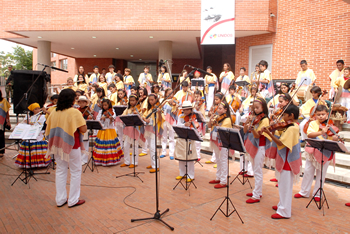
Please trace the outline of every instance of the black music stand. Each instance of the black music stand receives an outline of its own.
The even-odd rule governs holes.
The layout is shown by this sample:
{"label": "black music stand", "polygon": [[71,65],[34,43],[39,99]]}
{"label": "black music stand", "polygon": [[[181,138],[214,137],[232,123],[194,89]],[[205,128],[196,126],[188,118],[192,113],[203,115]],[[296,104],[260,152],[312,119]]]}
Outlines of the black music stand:
{"label": "black music stand", "polygon": [[[128,115],[126,116],[121,116],[119,117],[121,121],[126,125],[124,126],[132,126],[134,129],[134,138],[133,149],[134,155],[133,153],[134,166],[134,170],[132,173],[128,173],[123,175],[117,176],[115,177],[117,178],[125,176],[130,176],[137,177],[142,183],[143,181],[138,175],[138,174],[142,174],[145,172],[136,172],[135,157],[136,157],[135,148],[135,143],[136,127],[139,126],[144,126],[144,122],[142,120],[139,115]],[[127,155],[128,157],[130,156],[128,155]]]}
{"label": "black music stand", "polygon": [[[100,130],[103,128],[102,125],[100,121],[92,120],[86,120],[86,124],[89,131],[88,135],[89,135],[90,142],[89,143],[89,148],[91,144],[94,145],[93,138],[92,140],[93,130]],[[93,150],[94,146],[92,146],[91,151],[91,155],[89,160],[83,172],[85,173],[85,172],[88,166],[89,168],[92,172],[93,172],[95,168],[98,174],[98,170],[93,157]],[[87,152],[90,149],[86,149]],[[90,160],[91,162],[91,168],[90,165]]]}
{"label": "black music stand", "polygon": [[[190,178],[189,174],[188,176],[188,161],[194,161],[198,159],[192,160],[188,160],[189,147],[188,146],[188,140],[197,141],[203,142],[202,138],[201,138],[196,130],[189,128],[190,127],[173,126],[174,131],[175,131],[179,138],[187,140],[186,141],[186,149],[185,154],[186,152],[186,158],[185,160],[181,160],[177,159],[176,160],[182,161],[186,161],[186,166],[185,164],[186,169],[186,173],[185,174],[174,187],[173,190],[180,184],[182,185],[185,190],[188,190],[191,184],[193,184],[195,188],[197,188],[194,182],[193,183],[193,178]],[[186,186],[184,185],[183,185],[182,181],[185,177],[186,182]],[[187,180],[188,177],[191,181],[189,183]]]}
{"label": "black music stand", "polygon": [[115,105],[117,106],[113,106],[113,108],[116,114],[116,116],[118,116],[122,115],[125,109],[127,109],[127,106],[123,105]]}
{"label": "black music stand", "polygon": [[[229,148],[240,152],[246,152],[243,141],[238,130],[237,129],[225,128],[218,127],[218,131],[220,139],[222,143],[222,147],[227,149],[228,153],[229,157]],[[235,212],[236,212],[238,216],[242,223],[243,224],[244,223],[233,203],[229,196],[229,158],[228,156],[227,164],[228,171],[227,176],[227,193],[224,200],[222,202],[213,215],[210,220],[214,219],[213,218],[219,210],[226,216],[224,217],[228,217]],[[226,214],[221,208],[225,202],[226,200]],[[231,204],[233,208],[233,211],[229,212],[229,205]]]}
{"label": "black music stand", "polygon": [[[348,151],[347,150],[343,144],[343,148],[338,142],[328,140],[324,140],[310,139],[308,138],[304,140],[310,145],[310,147],[320,150],[322,154],[321,165],[320,186],[306,207],[307,209],[313,200],[320,211],[323,207],[324,203],[328,204],[327,205],[328,210],[329,208],[328,202],[323,188],[322,182],[323,174],[323,165],[324,161],[323,154],[323,150],[327,150],[337,152],[345,153]],[[320,199],[318,203],[315,199],[315,198],[318,193],[319,191],[320,193]],[[322,195],[324,196],[324,201],[322,196]]]}
{"label": "black music stand", "polygon": [[250,84],[246,81],[237,81],[234,83],[238,86],[242,86],[244,87]]}
{"label": "black music stand", "polygon": [[204,90],[205,84],[205,80],[202,78],[198,78],[194,79],[191,79],[191,89],[194,88],[196,89],[197,88],[201,89],[199,90]]}
{"label": "black music stand", "polygon": [[[242,185],[244,185],[248,182],[250,186],[251,190],[252,189],[251,182],[250,184],[249,177],[246,177],[243,175],[247,174],[246,165],[245,167],[246,163],[246,160],[245,153],[242,154],[244,155],[240,157],[243,157],[243,167],[242,169],[231,182],[230,185],[237,179]],[[240,129],[239,131],[241,135],[242,138],[242,135],[244,139],[244,133],[243,129]],[[242,177],[242,179],[239,178],[240,174]]]}

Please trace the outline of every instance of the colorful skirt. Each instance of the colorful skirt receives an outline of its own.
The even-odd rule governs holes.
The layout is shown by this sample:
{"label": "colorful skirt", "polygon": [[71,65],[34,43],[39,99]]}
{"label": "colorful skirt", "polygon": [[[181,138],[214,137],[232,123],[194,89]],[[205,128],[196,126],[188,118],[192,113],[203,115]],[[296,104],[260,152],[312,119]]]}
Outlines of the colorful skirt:
{"label": "colorful skirt", "polygon": [[46,156],[48,143],[45,141],[30,142],[30,148],[29,146],[29,142],[25,141],[24,140],[21,144],[20,148],[19,153],[16,159],[15,164],[21,168],[27,167],[25,168],[47,167],[50,162],[51,162],[51,158],[50,157],[46,158],[44,157]]}
{"label": "colorful skirt", "polygon": [[99,130],[97,136],[95,140],[95,143],[93,151],[93,157],[95,161],[96,165],[100,165],[105,166],[115,165],[119,163],[121,159],[124,155],[123,151],[121,148],[115,129],[108,129],[104,130]]}

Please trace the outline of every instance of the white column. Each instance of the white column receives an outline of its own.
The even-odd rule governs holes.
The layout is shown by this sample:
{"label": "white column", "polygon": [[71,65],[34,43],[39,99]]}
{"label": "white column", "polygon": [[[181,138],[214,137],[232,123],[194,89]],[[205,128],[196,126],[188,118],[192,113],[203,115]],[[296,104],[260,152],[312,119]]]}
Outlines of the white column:
{"label": "white column", "polygon": [[[51,42],[49,41],[38,41],[37,52],[37,63],[45,64],[46,65],[51,66]],[[51,84],[49,81],[47,85],[48,87],[48,92],[50,96],[51,94]],[[50,68],[46,68],[45,70],[47,74],[51,74],[51,70]],[[42,70],[43,68],[43,66],[39,65],[37,66],[37,70]]]}
{"label": "white column", "polygon": [[[158,59],[160,62],[161,58],[163,61],[166,60],[172,60],[172,41],[159,41],[159,54]],[[170,70],[171,68],[171,62],[169,62]],[[166,65],[167,67],[167,64]]]}

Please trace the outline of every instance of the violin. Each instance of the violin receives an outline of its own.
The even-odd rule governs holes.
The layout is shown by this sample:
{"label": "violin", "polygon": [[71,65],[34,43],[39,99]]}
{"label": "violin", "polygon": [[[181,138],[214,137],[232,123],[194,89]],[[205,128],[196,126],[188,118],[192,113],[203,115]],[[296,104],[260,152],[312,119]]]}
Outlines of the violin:
{"label": "violin", "polygon": [[128,101],[128,98],[126,96],[122,98],[120,102],[122,106],[123,105],[127,105]]}
{"label": "violin", "polygon": [[280,122],[272,124],[268,127],[268,130],[271,132],[282,130],[289,127],[290,126],[291,126],[295,123],[291,120],[289,120],[285,122]]}
{"label": "violin", "polygon": [[280,115],[281,115],[284,110],[284,107],[277,109],[270,117],[270,121],[272,121],[277,120]]}
{"label": "violin", "polygon": [[[333,120],[330,119],[328,122],[328,126],[329,128],[327,132],[328,137],[329,136],[333,136],[338,134],[339,132],[339,128],[335,126]],[[320,124],[319,128],[322,129],[326,127],[327,127],[327,123],[326,122],[328,121],[324,121],[324,122]]]}
{"label": "violin", "polygon": [[[313,120],[317,120],[316,119],[315,111],[318,105],[321,105],[320,101],[321,97],[322,97],[328,93],[328,91],[327,90],[323,90],[323,91],[318,100],[316,105],[311,108],[310,111],[310,118],[304,126],[303,130],[305,134],[307,134],[307,130],[309,126],[310,122],[315,121]],[[324,103],[322,103],[322,105],[327,105]]]}
{"label": "violin", "polygon": [[291,88],[290,89],[289,93],[292,93],[295,88],[296,84],[297,83],[293,83]]}
{"label": "violin", "polygon": [[206,100],[201,98],[198,102],[196,102],[195,108],[197,109],[198,108],[205,102],[205,101]]}
{"label": "violin", "polygon": [[225,112],[224,114],[220,115],[221,116],[215,115],[214,116],[212,120],[213,123],[217,123],[218,124],[224,120],[226,117],[227,119],[227,116]]}
{"label": "violin", "polygon": [[188,122],[190,122],[194,129],[195,127],[196,129],[194,122],[196,119],[196,115],[192,113],[193,114],[187,115],[184,117],[184,121],[187,123]]}
{"label": "violin", "polygon": [[105,110],[103,113],[104,116],[108,118],[111,117],[113,117],[113,111],[111,107],[109,110]]}
{"label": "violin", "polygon": [[255,125],[259,123],[265,116],[265,114],[263,113],[260,114],[254,117],[252,121],[252,125]]}

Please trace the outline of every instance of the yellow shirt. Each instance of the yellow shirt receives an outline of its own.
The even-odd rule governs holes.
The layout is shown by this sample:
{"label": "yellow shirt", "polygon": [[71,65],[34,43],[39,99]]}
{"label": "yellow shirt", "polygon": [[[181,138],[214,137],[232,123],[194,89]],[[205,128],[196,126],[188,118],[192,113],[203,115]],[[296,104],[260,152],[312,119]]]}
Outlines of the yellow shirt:
{"label": "yellow shirt", "polygon": [[[232,99],[232,95],[230,94],[226,96],[226,100],[229,105]],[[235,93],[235,95],[234,95],[236,99],[236,101],[240,101],[241,100],[241,96],[239,94]]]}
{"label": "yellow shirt", "polygon": [[216,127],[231,128],[232,128],[232,123],[230,118],[228,117],[227,117],[219,124],[215,123],[211,128],[212,133],[213,132],[215,128]]}
{"label": "yellow shirt", "polygon": [[124,82],[127,83],[131,83],[135,84],[135,82],[132,76],[130,75],[126,76],[124,76]]}
{"label": "yellow shirt", "polygon": [[112,72],[108,72],[105,77],[106,78],[106,82],[111,83],[112,83],[116,74],[115,72],[111,73]]}
{"label": "yellow shirt", "polygon": [[175,95],[174,97],[180,102],[181,102],[183,97],[186,96],[187,92],[188,94],[189,97],[190,95],[190,93],[188,91],[186,92],[182,91],[184,90],[179,90]]}
{"label": "yellow shirt", "polygon": [[223,71],[223,72],[220,73],[220,78],[227,77],[231,80],[230,81],[234,80],[235,77],[233,73],[232,72],[232,71],[227,72],[227,73]]}
{"label": "yellow shirt", "polygon": [[[311,99],[310,99],[300,107],[300,113],[305,117],[310,117],[311,108],[315,106],[316,104],[312,97]],[[320,102],[319,105],[324,105],[328,108],[326,104],[323,100],[318,101]]]}
{"label": "yellow shirt", "polygon": [[[316,79],[316,77],[312,69],[308,69],[305,71],[299,71],[297,78],[295,82],[298,86],[300,82],[301,82],[303,77],[307,77],[307,78],[311,79],[311,83],[315,83],[314,82]],[[304,85],[308,85],[310,84],[306,83],[308,81],[306,81],[302,84]]]}
{"label": "yellow shirt", "polygon": [[293,126],[288,127],[286,131],[281,134],[281,136],[279,139],[282,143],[283,145],[281,146],[277,145],[278,149],[280,150],[286,147],[288,148],[291,153],[293,148],[293,147],[299,143],[299,126],[297,123],[293,123]]}
{"label": "yellow shirt", "polygon": [[259,73],[255,71],[251,73],[251,77],[250,78],[251,82],[257,82],[259,74]]}
{"label": "yellow shirt", "polygon": [[150,73],[147,73],[146,77],[145,74],[146,73],[140,73],[138,80],[140,86],[141,85],[145,85],[146,79],[145,81],[145,77],[150,84],[151,85],[153,81],[152,76]]}
{"label": "yellow shirt", "polygon": [[[75,75],[73,79],[74,83],[76,83],[78,78],[78,74],[76,75]],[[89,78],[87,74],[85,74],[85,81],[88,82],[89,80]]]}
{"label": "yellow shirt", "polygon": [[[311,121],[307,130],[307,135],[309,135],[309,134],[314,132],[318,132],[322,131],[319,126],[320,126],[320,122],[317,120],[313,121]],[[319,136],[317,137],[321,139],[326,139],[321,135]],[[327,135],[327,139],[331,140],[333,138],[328,136]]]}
{"label": "yellow shirt", "polygon": [[341,71],[340,71],[337,69],[335,69],[329,76],[329,77],[331,80],[331,87],[336,88],[337,88],[339,87],[334,85],[336,84],[334,84],[337,79],[337,78],[342,77],[344,73],[344,69]]}
{"label": "yellow shirt", "polygon": [[208,84],[210,83],[208,82],[215,82],[216,83],[217,82],[217,78],[215,74],[213,73],[211,73],[213,76],[206,75],[204,79],[205,79],[207,85]]}
{"label": "yellow shirt", "polygon": [[94,73],[90,75],[89,82],[92,82],[93,83],[95,79],[95,82],[98,82],[100,75],[100,73],[97,74],[97,77],[95,73]]}
{"label": "yellow shirt", "polygon": [[123,81],[118,81],[120,82],[116,83],[116,86],[117,90],[122,89],[124,89],[124,85]]}
{"label": "yellow shirt", "polygon": [[71,89],[75,91],[77,90],[77,87],[75,86],[69,86],[62,88],[65,89]]}
{"label": "yellow shirt", "polygon": [[[340,86],[343,87],[346,81],[344,78],[343,74],[342,76],[338,77],[334,82],[334,86],[332,87],[337,88]],[[350,89],[348,89],[349,90],[350,92]]]}
{"label": "yellow shirt", "polygon": [[79,84],[77,87],[77,89],[81,90],[85,92],[89,91],[88,90],[88,85],[83,83],[84,84]]}
{"label": "yellow shirt", "polygon": [[114,92],[116,93],[112,93],[109,99],[114,102],[114,105],[116,105],[118,96],[118,92]]}
{"label": "yellow shirt", "polygon": [[[180,78],[180,83],[182,83],[182,81],[186,78],[182,76]],[[190,78],[188,76],[186,80],[189,84],[190,82]]]}
{"label": "yellow shirt", "polygon": [[[269,118],[265,117],[267,118],[265,118],[259,122],[259,124],[257,128],[254,127],[257,132],[261,130],[263,127],[267,127],[271,125],[270,124]],[[262,135],[269,139],[271,141],[272,141],[271,137],[264,132]]]}
{"label": "yellow shirt", "polygon": [[108,86],[106,82],[98,82],[99,87],[103,89],[104,89],[105,93],[106,96],[108,91],[107,88]]}
{"label": "yellow shirt", "polygon": [[172,82],[171,81],[169,73],[164,73],[164,76],[161,72],[158,76],[157,82],[160,83],[158,82],[163,82],[159,79],[163,78],[164,80],[164,81],[168,82]]}
{"label": "yellow shirt", "polygon": [[50,108],[46,111],[48,112],[50,112],[46,114],[45,117],[47,120],[49,116],[52,112],[54,110],[58,107],[56,106],[53,106],[49,107]]}
{"label": "yellow shirt", "polygon": [[237,77],[236,82],[239,81],[247,81],[250,85],[251,83],[251,81],[249,77],[250,76],[244,75],[243,79],[242,76]]}
{"label": "yellow shirt", "polygon": [[266,69],[264,72],[260,73],[260,79],[259,79],[260,81],[264,80],[268,81],[268,83],[272,80],[272,76],[270,71]]}

